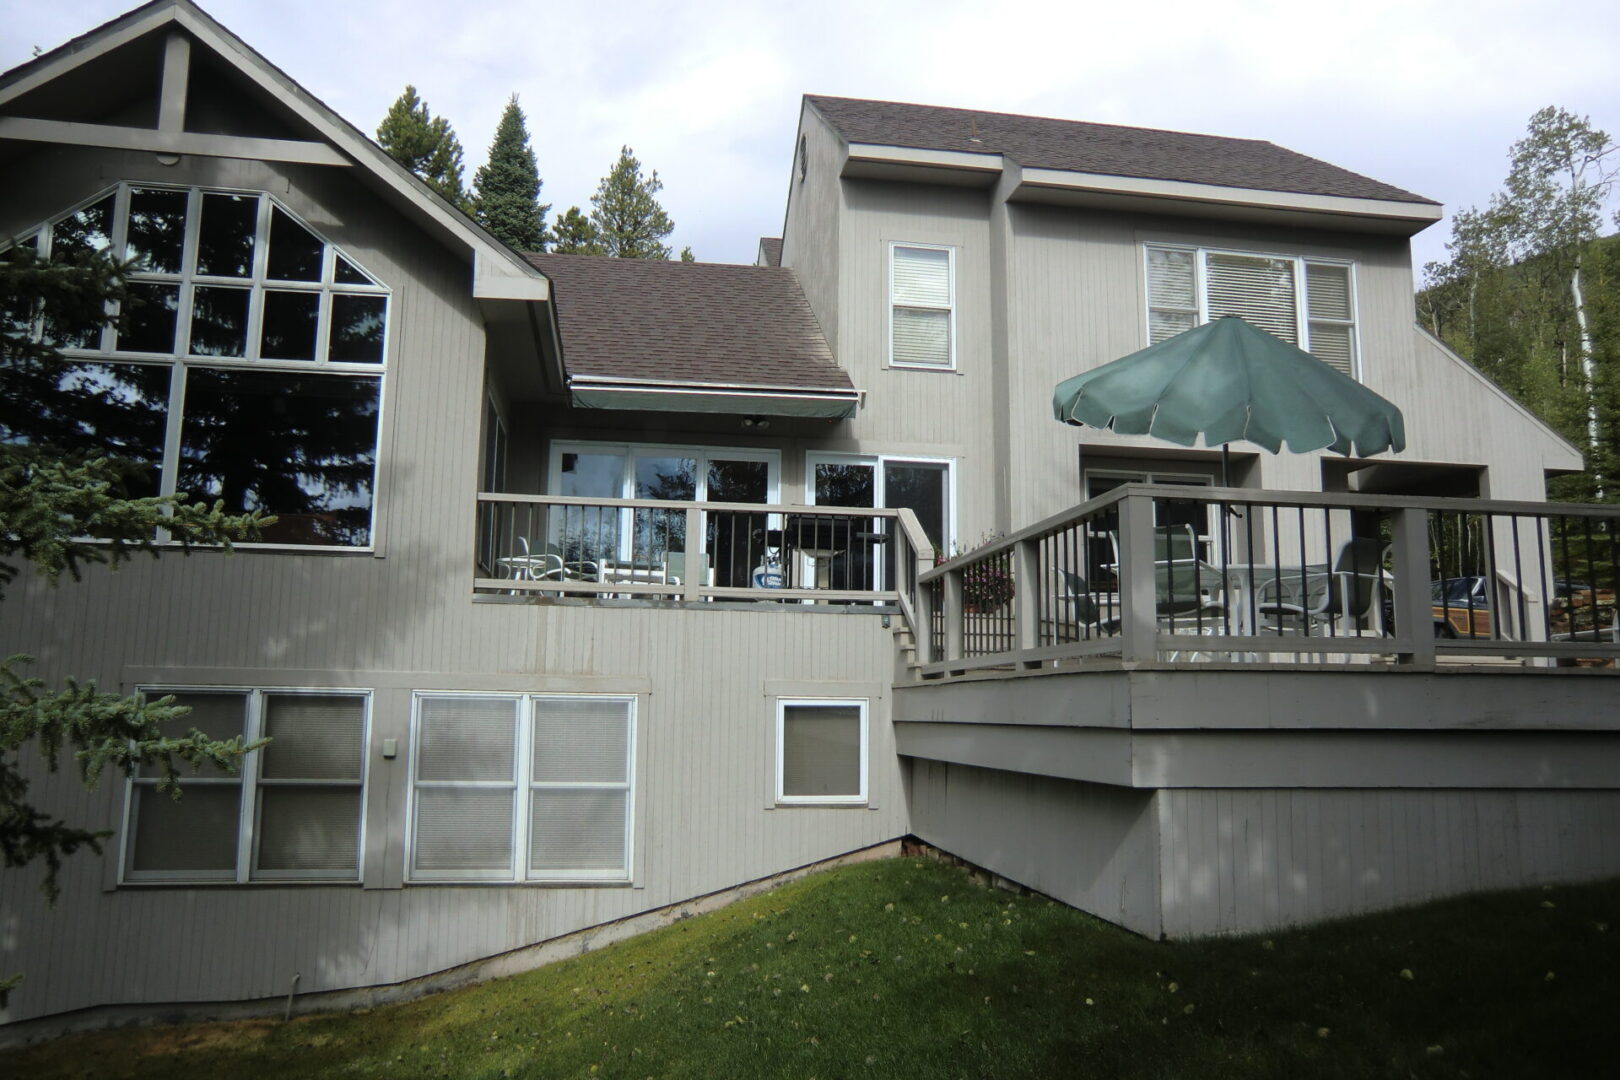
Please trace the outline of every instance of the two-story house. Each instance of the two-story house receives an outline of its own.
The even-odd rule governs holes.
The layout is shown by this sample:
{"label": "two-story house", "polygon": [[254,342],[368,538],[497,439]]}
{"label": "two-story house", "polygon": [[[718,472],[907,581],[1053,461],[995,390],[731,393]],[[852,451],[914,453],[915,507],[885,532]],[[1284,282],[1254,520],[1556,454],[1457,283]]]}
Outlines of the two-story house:
{"label": "two-story house", "polygon": [[[1408,237],[1440,216],[1434,202],[1263,142],[810,96],[798,122],[782,237],[762,240],[757,266],[643,262],[511,252],[189,0],[156,0],[0,76],[0,236],[49,256],[101,248],[134,260],[135,307],[118,327],[54,333],[67,361],[48,380],[1,371],[0,439],[75,441],[146,465],[145,488],[271,511],[278,523],[232,556],[172,553],[58,587],[21,579],[0,608],[3,647],[38,656],[37,675],[180,699],[205,732],[271,738],[236,774],[190,777],[174,803],[143,777],[106,777],[94,792],[40,772],[34,790],[55,813],[113,831],[104,854],[73,857],[50,909],[30,868],[0,878],[0,969],[28,974],[1,1018],[19,1033],[185,1006],[279,1011],[290,993],[392,992],[524,962],[520,950],[861,852],[886,852],[911,833],[1150,935],[1251,928],[1512,881],[1613,872],[1615,744],[1602,714],[1578,736],[1540,720],[1536,770],[1493,743],[1491,769],[1393,780],[1455,816],[1345,857],[1353,887],[1329,881],[1290,901],[1272,886],[1298,878],[1308,845],[1406,797],[1383,789],[1401,748],[1323,743],[1367,719],[1386,685],[1403,724],[1455,688],[1457,722],[1414,737],[1424,761],[1459,752],[1455,728],[1500,720],[1504,682],[1443,680],[1429,645],[1357,640],[1360,659],[1418,655],[1400,680],[1376,663],[1294,672],[1273,661],[1186,662],[1133,597],[1131,552],[1152,544],[1124,484],[1213,485],[1219,453],[1054,424],[1048,402],[1057,381],[1232,312],[1359,378],[1406,410],[1407,452],[1367,461],[1233,449],[1242,488],[1307,492],[1330,514],[1423,513],[1421,498],[1470,497],[1476,514],[1536,514],[1547,473],[1580,468],[1578,452],[1413,324]],[[1194,739],[1138,745],[1116,706],[1149,688],[1181,703],[1220,693],[1294,739],[1308,737],[1311,677],[1363,710],[1314,742],[1243,742],[1240,760],[1356,759],[1356,775],[1247,772]],[[1017,546],[1006,625],[960,611],[961,570],[929,571],[934,559],[1097,498],[1114,508],[1117,550]],[[1298,786],[1298,859],[1274,858],[1250,883],[1272,899],[1250,910],[1207,897],[1200,874],[1247,857],[1228,830],[1235,787],[1275,824],[1277,791]],[[1604,673],[1518,668],[1519,695],[1592,716]],[[1060,611],[1066,576],[1109,563],[1122,620]],[[962,657],[965,625],[984,654],[1031,646],[1002,675],[917,681],[930,659]],[[1383,858],[1427,859],[1438,846],[1456,853],[1453,870],[1373,886],[1363,872]],[[1428,595],[1428,549],[1397,528],[1394,570]],[[1503,572],[1522,627],[1547,590]],[[1101,667],[1054,668],[1080,625]],[[1190,860],[1177,838],[1190,821],[1220,832]],[[1227,516],[1184,514],[1206,549]],[[1568,838],[1545,851],[1523,839],[1539,828]]]}

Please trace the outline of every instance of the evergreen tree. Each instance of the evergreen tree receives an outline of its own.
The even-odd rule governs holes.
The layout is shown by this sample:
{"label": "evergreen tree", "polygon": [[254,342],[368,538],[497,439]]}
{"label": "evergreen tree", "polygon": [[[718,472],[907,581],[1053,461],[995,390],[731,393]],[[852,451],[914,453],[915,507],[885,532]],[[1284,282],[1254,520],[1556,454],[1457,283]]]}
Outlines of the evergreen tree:
{"label": "evergreen tree", "polygon": [[488,162],[477,170],[475,177],[474,211],[478,221],[508,246],[521,251],[540,252],[545,250],[547,240],[545,216],[551,206],[538,202],[542,184],[527,131],[525,117],[514,93],[504,110],[491,145]]}
{"label": "evergreen tree", "polygon": [[408,84],[401,96],[394,102],[377,130],[378,142],[389,155],[423,180],[442,197],[464,211],[468,210],[468,199],[463,186],[463,149],[446,118],[432,116],[426,103],[419,99],[415,87]]}
{"label": "evergreen tree", "polygon": [[[44,861],[43,891],[54,901],[61,861],[84,847],[99,853],[109,832],[78,827],[33,806],[19,756],[28,744],[34,744],[53,773],[65,755],[73,760],[86,787],[93,787],[108,767],[160,776],[158,788],[178,798],[177,763],[212,764],[233,771],[247,749],[240,737],[216,741],[179,723],[189,710],[162,698],[150,701],[100,692],[94,684],[70,680],[58,691],[21,672],[31,658],[19,655],[0,660],[0,852],[8,869]],[[17,580],[24,562],[53,586],[65,575],[77,581],[87,565],[117,566],[142,552],[158,557],[157,529],[187,549],[197,544],[230,548],[232,539],[250,538],[273,520],[256,512],[232,517],[220,507],[189,502],[185,495],[130,497],[127,486],[147,469],[71,445],[18,442],[0,440],[0,588]],[[17,245],[0,258],[0,395],[11,403],[48,384],[65,363],[57,349],[43,339],[40,327],[101,328],[109,301],[125,298],[125,268],[102,253],[86,254],[63,263],[45,264],[28,245]],[[19,977],[0,978],[0,1003]]]}
{"label": "evergreen tree", "polygon": [[679,257],[680,261],[685,262],[695,262],[696,258],[690,245],[683,247]]}
{"label": "evergreen tree", "polygon": [[606,253],[615,257],[646,259],[668,259],[674,252],[662,241],[673,231],[674,225],[655,197],[663,186],[655,169],[644,179],[641,173],[641,164],[634,156],[630,147],[624,145],[619,159],[591,198],[593,209],[590,216]]}
{"label": "evergreen tree", "polygon": [[579,207],[573,206],[555,219],[552,231],[552,252],[562,254],[605,255],[606,250],[591,218],[582,213]]}

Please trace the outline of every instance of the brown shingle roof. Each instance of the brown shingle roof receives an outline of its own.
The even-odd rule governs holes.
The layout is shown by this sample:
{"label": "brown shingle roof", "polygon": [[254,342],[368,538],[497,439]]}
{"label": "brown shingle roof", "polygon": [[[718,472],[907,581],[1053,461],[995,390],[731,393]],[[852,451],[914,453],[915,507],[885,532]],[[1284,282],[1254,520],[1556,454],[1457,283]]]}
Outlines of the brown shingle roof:
{"label": "brown shingle roof", "polygon": [[1307,194],[1426,203],[1429,199],[1264,141],[920,105],[807,95],[806,99],[840,135],[851,142],[1007,155],[1022,166]]}
{"label": "brown shingle roof", "polygon": [[554,254],[529,254],[524,257],[552,280],[564,359],[569,376],[801,389],[854,390],[847,373],[837,365],[792,269]]}

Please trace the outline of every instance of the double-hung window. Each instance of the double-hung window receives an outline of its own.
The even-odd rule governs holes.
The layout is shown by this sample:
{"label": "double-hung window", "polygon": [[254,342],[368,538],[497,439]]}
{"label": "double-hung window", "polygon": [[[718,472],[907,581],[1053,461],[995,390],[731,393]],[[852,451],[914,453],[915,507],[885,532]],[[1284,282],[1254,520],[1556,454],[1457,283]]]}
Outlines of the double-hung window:
{"label": "double-hung window", "polygon": [[1347,262],[1290,256],[1153,244],[1145,245],[1149,344],[1154,344],[1203,323],[1233,314],[1289,343],[1299,346],[1347,375],[1356,375],[1353,267]]}
{"label": "double-hung window", "polygon": [[868,797],[868,702],[864,699],[783,699],[777,701],[776,728],[776,801],[781,804],[864,804]]}
{"label": "double-hung window", "polygon": [[0,367],[0,440],[119,457],[136,466],[126,484],[133,497],[185,492],[202,502],[222,501],[229,513],[258,509],[278,518],[261,533],[263,543],[353,548],[371,545],[380,406],[390,300],[387,288],[266,193],[125,183],[21,237],[18,244],[53,262],[69,262],[103,250],[129,261],[128,297],[116,325],[59,326],[30,312],[0,312],[9,323],[60,350],[63,363],[19,360]]}
{"label": "double-hung window", "polygon": [[268,737],[269,744],[247,755],[235,775],[208,765],[195,775],[182,765],[179,801],[158,790],[155,770],[146,767],[130,780],[123,877],[127,881],[219,881],[310,879],[359,880],[365,752],[370,695],[364,691],[148,688],[144,692],[148,699],[169,694],[192,712],[166,726],[163,734],[177,738],[195,728],[218,740],[242,735],[249,742]]}
{"label": "double-hung window", "polygon": [[577,881],[626,881],[630,879],[634,698],[596,695],[528,695],[420,693],[415,700],[412,835],[409,874],[412,880]]}
{"label": "double-hung window", "polygon": [[890,247],[890,362],[892,366],[949,369],[955,367],[954,249],[948,247],[894,243]]}

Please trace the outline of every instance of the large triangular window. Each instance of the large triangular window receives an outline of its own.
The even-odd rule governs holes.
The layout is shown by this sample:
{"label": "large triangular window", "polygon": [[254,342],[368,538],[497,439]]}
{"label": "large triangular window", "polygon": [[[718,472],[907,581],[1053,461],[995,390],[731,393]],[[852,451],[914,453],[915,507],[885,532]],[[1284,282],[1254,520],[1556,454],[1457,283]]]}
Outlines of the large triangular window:
{"label": "large triangular window", "polygon": [[349,547],[371,544],[382,369],[388,348],[389,291],[376,277],[265,193],[122,183],[19,239],[44,258],[59,263],[104,250],[129,263],[128,300],[106,325],[56,326],[23,312],[5,312],[8,332],[29,334],[57,346],[65,360],[56,366],[0,369],[0,439],[119,457],[132,463],[130,494],[147,495],[181,491],[202,500],[223,500],[228,511],[261,509],[278,517],[262,536],[265,543]]}

